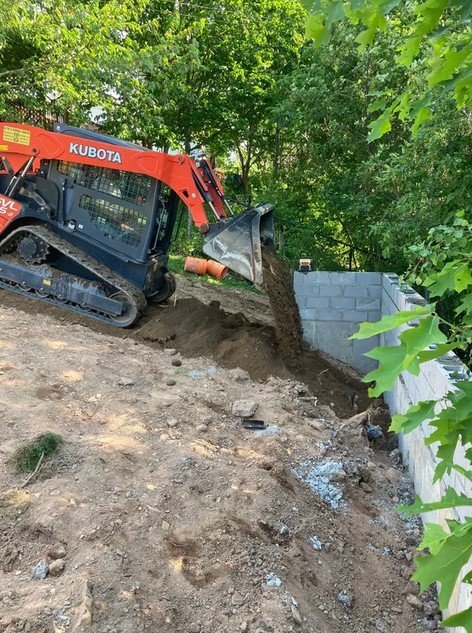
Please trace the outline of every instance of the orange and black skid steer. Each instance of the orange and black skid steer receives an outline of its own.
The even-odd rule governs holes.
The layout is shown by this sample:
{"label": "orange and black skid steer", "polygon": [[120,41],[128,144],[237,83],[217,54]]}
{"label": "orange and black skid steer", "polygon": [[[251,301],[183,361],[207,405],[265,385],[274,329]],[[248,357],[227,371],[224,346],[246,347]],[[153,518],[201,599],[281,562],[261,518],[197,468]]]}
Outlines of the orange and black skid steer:
{"label": "orange and black skid steer", "polygon": [[164,302],[175,290],[175,278],[166,266],[180,204],[186,205],[195,225],[204,236],[203,252],[257,285],[262,285],[261,244],[273,245],[274,239],[273,206],[261,205],[249,209],[238,215],[232,215],[219,179],[204,156],[166,153],[155,151],[98,133],[57,123],[52,131],[15,123],[0,123],[0,287],[122,327],[130,326],[139,319],[149,301]]}

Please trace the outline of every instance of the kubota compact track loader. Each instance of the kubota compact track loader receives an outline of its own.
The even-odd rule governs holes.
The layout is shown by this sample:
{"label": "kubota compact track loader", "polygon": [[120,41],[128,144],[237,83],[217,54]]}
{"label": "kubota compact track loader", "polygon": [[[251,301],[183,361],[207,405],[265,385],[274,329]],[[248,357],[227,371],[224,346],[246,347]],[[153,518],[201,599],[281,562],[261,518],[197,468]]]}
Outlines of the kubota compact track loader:
{"label": "kubota compact track loader", "polygon": [[[0,287],[123,327],[129,326],[140,318],[149,300],[165,301],[175,291],[175,279],[166,266],[179,202],[186,204],[196,226],[205,237],[204,252],[256,284],[262,284],[261,243],[274,244],[273,206],[263,205],[252,208],[237,216],[231,216],[220,181],[205,158],[157,152],[94,132],[56,123],[54,132],[15,123],[0,123]],[[214,214],[215,222],[209,223],[206,212]]]}

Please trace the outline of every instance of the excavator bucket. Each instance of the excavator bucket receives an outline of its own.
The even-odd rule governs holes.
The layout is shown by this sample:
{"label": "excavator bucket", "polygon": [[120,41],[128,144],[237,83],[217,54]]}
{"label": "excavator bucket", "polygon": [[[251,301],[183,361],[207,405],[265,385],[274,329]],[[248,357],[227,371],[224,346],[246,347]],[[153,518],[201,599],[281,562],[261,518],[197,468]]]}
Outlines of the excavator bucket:
{"label": "excavator bucket", "polygon": [[260,287],[263,281],[262,258],[261,245],[274,246],[274,230],[273,205],[259,205],[239,215],[211,224],[209,230],[206,234],[203,250],[206,255],[218,261]]}

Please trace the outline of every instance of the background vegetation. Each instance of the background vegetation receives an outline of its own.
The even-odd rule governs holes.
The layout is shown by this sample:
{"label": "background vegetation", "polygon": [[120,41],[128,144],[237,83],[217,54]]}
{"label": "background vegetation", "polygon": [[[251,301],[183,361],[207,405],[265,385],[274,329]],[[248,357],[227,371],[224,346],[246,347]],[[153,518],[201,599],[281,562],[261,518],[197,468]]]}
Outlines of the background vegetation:
{"label": "background vegetation", "polygon": [[[297,0],[192,0],[47,0],[37,1],[15,0],[0,8],[0,118],[35,123],[60,117],[73,124],[86,125],[94,118],[106,132],[151,146],[185,149],[204,147],[224,176],[229,197],[243,201],[272,201],[277,207],[280,253],[293,263],[299,256],[312,257],[318,267],[405,270],[412,261],[408,246],[425,238],[430,227],[453,221],[455,211],[462,209],[469,218],[472,206],[471,143],[471,114],[466,103],[459,104],[440,86],[430,94],[428,112],[433,114],[412,138],[410,120],[393,114],[381,132],[391,125],[391,131],[375,142],[368,139],[381,108],[406,91],[420,95],[428,81],[424,68],[428,51],[419,51],[411,67],[394,63],[406,33],[412,3],[394,2],[387,29],[380,31],[370,47],[359,48],[359,38],[366,26],[340,20],[339,2],[327,2],[329,20],[312,15],[308,40],[304,37],[307,13]],[[199,251],[198,235],[188,241],[187,222],[182,222],[181,238],[174,252]],[[312,38],[326,40],[323,47],[314,46]],[[325,37],[327,27],[332,32],[330,41]]]}

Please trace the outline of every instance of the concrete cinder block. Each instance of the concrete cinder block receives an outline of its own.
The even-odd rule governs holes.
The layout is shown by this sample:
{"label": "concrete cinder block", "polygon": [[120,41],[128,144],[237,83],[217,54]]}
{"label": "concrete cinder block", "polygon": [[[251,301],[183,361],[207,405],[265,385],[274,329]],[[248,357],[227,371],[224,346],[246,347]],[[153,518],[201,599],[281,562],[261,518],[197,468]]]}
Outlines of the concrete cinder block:
{"label": "concrete cinder block", "polygon": [[[370,298],[375,299],[381,300],[383,291],[382,287],[379,285],[377,286],[371,286],[367,287],[368,295]],[[363,287],[359,287],[359,289],[361,289],[365,290],[367,288]]]}
{"label": "concrete cinder block", "polygon": [[306,302],[308,298],[303,296],[297,295],[295,295],[295,299],[299,310],[305,308],[306,306]]}
{"label": "concrete cinder block", "polygon": [[[346,297],[351,297],[355,298],[360,297],[368,297],[369,295],[370,288],[366,286],[345,286],[343,296]],[[378,288],[380,289],[380,285]]]}
{"label": "concrete cinder block", "polygon": [[341,297],[342,295],[342,286],[338,285],[331,284],[324,286],[320,286],[319,291],[319,296],[330,297]]}
{"label": "concrete cinder block", "polygon": [[331,297],[329,300],[331,307],[341,309],[354,309],[356,306],[356,299],[347,297]]}
{"label": "concrete cinder block", "polygon": [[303,335],[304,340],[311,346],[316,348],[318,347],[316,333],[317,333],[316,326],[317,325],[315,321],[308,321],[304,320],[302,323]]}
{"label": "concrete cinder block", "polygon": [[373,311],[380,311],[381,307],[381,303],[380,299],[366,298],[358,298],[357,297],[355,307],[362,310]]}
{"label": "concrete cinder block", "polygon": [[363,311],[355,310],[356,309],[352,310],[342,311],[342,321],[352,322],[359,323],[364,322],[368,320],[368,313]]}
{"label": "concrete cinder block", "polygon": [[324,352],[336,358],[354,366],[353,351],[352,341],[348,340],[356,329],[356,324],[324,321],[326,322],[317,322],[317,333],[318,347]]}
{"label": "concrete cinder block", "polygon": [[356,368],[364,375],[366,375],[377,368],[377,361],[361,355],[357,355],[355,351],[353,353],[353,363]]}
{"label": "concrete cinder block", "polygon": [[341,314],[339,310],[332,308],[324,308],[326,309],[321,309],[317,311],[317,318],[322,321],[341,321]]}
{"label": "concrete cinder block", "polygon": [[315,284],[307,284],[294,287],[295,297],[307,297],[318,296],[319,292],[320,286]]}
{"label": "concrete cinder block", "polygon": [[373,286],[381,284],[381,273],[373,272],[357,272],[355,277],[356,281],[356,285],[363,286]]}
{"label": "concrete cinder block", "polygon": [[375,322],[380,320],[382,315],[380,310],[372,310],[374,311],[369,311],[368,314],[367,321],[371,322]]}
{"label": "concrete cinder block", "polygon": [[309,308],[325,308],[329,307],[330,301],[329,297],[307,297],[306,300],[306,307]]}
{"label": "concrete cinder block", "polygon": [[318,310],[316,309],[311,309],[305,308],[300,310],[300,316],[302,321],[308,320],[306,321],[314,320],[318,319]]}
{"label": "concrete cinder block", "polygon": [[295,270],[294,275],[294,285],[313,285],[330,284],[330,273],[327,271],[313,271],[306,273],[301,273]]}
{"label": "concrete cinder block", "polygon": [[352,286],[356,285],[356,278],[359,273],[350,271],[334,271],[330,273],[330,282],[337,285],[346,286]]}

